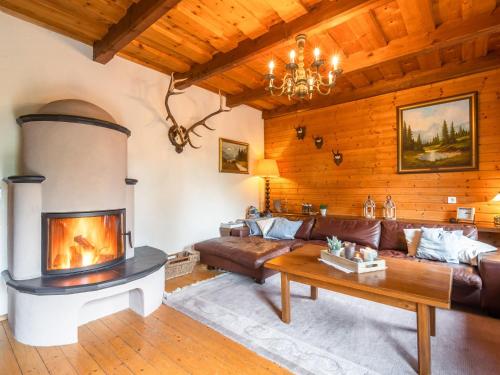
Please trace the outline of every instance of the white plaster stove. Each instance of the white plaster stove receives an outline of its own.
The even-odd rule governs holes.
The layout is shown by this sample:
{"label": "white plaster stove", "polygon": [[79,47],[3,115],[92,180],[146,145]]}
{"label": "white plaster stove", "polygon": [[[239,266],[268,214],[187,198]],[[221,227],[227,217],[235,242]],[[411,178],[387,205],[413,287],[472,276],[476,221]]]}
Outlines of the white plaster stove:
{"label": "white plaster stove", "polygon": [[19,117],[22,136],[22,175],[7,178],[9,185],[9,239],[8,270],[2,272],[8,287],[8,318],[14,337],[22,343],[39,346],[63,345],[78,342],[78,325],[129,308],[143,316],[148,315],[161,305],[164,287],[164,266],[167,256],[161,251],[147,246],[134,249],[132,242],[134,227],[134,187],[137,181],[127,177],[127,141],[131,131],[116,123],[107,112],[90,103],[77,100],[62,100],[47,104],[38,113]]}

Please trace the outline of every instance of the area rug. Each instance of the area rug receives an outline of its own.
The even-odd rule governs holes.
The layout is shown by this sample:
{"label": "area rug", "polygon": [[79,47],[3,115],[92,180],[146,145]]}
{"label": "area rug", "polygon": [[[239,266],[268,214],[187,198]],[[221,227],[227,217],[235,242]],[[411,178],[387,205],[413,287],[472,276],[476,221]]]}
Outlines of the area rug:
{"label": "area rug", "polygon": [[[165,303],[183,313],[203,323],[265,357],[298,374],[415,374],[417,367],[416,317],[414,313],[368,301],[320,289],[318,300],[314,301],[309,298],[309,286],[291,282],[291,322],[288,326],[280,321],[280,282],[279,275],[268,278],[262,286],[245,277],[229,273],[166,295]],[[437,336],[431,339],[432,351],[432,374],[498,374],[500,367],[500,320],[464,312],[444,310],[436,310]]]}

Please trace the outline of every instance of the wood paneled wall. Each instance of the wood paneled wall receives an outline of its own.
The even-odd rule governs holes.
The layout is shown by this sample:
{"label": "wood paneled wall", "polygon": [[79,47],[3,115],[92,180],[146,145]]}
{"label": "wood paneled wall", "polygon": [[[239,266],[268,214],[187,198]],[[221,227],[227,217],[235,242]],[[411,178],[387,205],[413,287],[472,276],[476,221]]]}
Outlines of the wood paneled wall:
{"label": "wood paneled wall", "polygon": [[[396,204],[399,218],[435,220],[446,220],[455,216],[457,206],[476,207],[476,222],[492,224],[494,214],[500,214],[500,204],[491,202],[495,194],[500,191],[500,69],[461,78],[316,110],[269,119],[265,123],[265,156],[277,160],[282,178],[273,180],[271,184],[271,198],[287,200],[289,211],[298,211],[302,202],[309,202],[315,205],[326,203],[329,207],[329,214],[346,215],[361,215],[363,202],[370,193],[377,203],[377,215],[381,216],[386,195],[391,194]],[[396,174],[397,148],[397,127],[396,106],[464,93],[478,90],[479,96],[479,171],[418,174]],[[307,128],[305,140],[297,140],[294,128],[302,122]],[[339,167],[334,164],[331,149],[339,149],[345,159]],[[312,138],[313,134],[323,136],[325,143],[321,150],[315,149]],[[447,196],[457,196],[458,204],[447,204]]]}

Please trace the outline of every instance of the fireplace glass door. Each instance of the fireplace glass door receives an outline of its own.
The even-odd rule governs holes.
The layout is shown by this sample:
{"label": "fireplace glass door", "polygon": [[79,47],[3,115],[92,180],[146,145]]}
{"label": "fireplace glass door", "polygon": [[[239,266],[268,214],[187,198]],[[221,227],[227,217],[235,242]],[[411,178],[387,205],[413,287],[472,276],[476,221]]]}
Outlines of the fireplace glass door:
{"label": "fireplace glass door", "polygon": [[124,248],[125,210],[70,213],[49,213],[43,214],[43,242],[42,261],[44,274],[77,272],[106,266],[123,260],[125,252]]}

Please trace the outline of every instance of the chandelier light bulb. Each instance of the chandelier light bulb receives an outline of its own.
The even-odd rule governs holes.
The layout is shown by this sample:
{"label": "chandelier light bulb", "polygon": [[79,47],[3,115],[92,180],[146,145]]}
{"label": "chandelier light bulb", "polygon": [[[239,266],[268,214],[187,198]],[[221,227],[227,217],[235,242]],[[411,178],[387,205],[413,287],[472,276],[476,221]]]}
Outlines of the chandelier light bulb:
{"label": "chandelier light bulb", "polygon": [[272,76],[273,72],[275,65],[273,60],[272,59],[269,63],[269,74],[271,74]]}
{"label": "chandelier light bulb", "polygon": [[320,55],[320,50],[317,46],[314,50],[313,54],[314,52],[314,56],[316,62],[319,59]]}
{"label": "chandelier light bulb", "polygon": [[293,63],[291,64],[295,63],[295,57],[296,55],[295,50],[291,50],[289,55],[290,59],[290,63]]}
{"label": "chandelier light bulb", "polygon": [[339,64],[339,59],[338,55],[334,55],[332,58],[332,64],[333,68],[335,71],[338,70]]}

